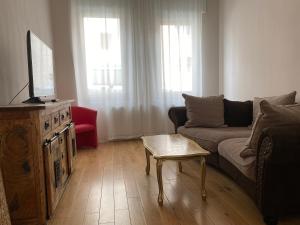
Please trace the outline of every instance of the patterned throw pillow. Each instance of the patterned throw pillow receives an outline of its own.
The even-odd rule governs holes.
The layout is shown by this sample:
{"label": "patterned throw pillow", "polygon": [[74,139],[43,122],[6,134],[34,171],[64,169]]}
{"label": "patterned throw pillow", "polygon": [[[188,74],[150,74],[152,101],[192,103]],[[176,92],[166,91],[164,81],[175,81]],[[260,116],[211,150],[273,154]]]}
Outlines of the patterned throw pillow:
{"label": "patterned throw pillow", "polygon": [[264,100],[260,102],[260,106],[261,112],[258,116],[253,127],[251,135],[247,142],[244,150],[240,154],[241,157],[246,158],[252,156],[256,156],[257,152],[258,144],[259,139],[264,129],[273,126],[278,126],[287,125],[300,124],[300,104],[289,105],[285,106],[279,105],[271,105],[268,101]]}
{"label": "patterned throw pillow", "polygon": [[264,100],[265,100],[274,105],[290,105],[295,104],[296,93],[298,92],[294,91],[288,94],[278,96],[266,97],[261,98],[257,97],[254,98],[253,103],[253,123],[255,122],[256,118],[260,112],[260,102]]}

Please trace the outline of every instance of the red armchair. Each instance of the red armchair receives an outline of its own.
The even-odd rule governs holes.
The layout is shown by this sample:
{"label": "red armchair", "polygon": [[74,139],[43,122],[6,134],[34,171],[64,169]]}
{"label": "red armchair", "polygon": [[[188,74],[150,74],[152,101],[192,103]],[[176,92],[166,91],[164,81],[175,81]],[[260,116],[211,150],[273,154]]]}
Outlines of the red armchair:
{"label": "red armchair", "polygon": [[71,111],[72,109],[72,117],[74,124],[75,122],[76,143],[78,148],[85,147],[92,147],[96,148],[98,144],[97,133],[97,127],[96,123],[97,119],[97,111],[87,108],[76,106],[72,106]]}

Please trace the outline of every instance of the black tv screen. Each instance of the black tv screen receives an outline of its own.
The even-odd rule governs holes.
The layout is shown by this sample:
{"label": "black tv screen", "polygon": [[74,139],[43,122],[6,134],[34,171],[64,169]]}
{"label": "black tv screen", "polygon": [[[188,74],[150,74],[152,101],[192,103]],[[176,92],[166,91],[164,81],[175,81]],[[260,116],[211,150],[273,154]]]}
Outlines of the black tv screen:
{"label": "black tv screen", "polygon": [[29,92],[30,98],[38,98],[41,100],[50,100],[55,99],[55,85],[53,63],[53,53],[51,48],[37,37],[35,34],[28,30],[27,37],[28,63],[29,73]]}

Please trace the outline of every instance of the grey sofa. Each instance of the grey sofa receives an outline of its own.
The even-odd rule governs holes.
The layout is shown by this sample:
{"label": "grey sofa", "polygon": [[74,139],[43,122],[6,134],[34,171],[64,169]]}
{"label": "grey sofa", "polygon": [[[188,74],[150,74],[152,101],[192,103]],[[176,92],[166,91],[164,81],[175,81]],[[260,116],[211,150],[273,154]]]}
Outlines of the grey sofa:
{"label": "grey sofa", "polygon": [[252,124],[253,113],[251,101],[243,102],[234,102],[224,99],[224,117],[227,127],[215,128],[204,128],[200,127],[190,128],[183,127],[187,120],[185,107],[173,107],[169,109],[169,117],[174,124],[175,132],[180,134],[195,141],[201,146],[211,152],[207,159],[207,163],[219,169],[228,175],[245,190],[256,203],[262,214],[267,225],[275,225],[280,217],[291,214],[300,212],[300,195],[297,190],[300,190],[300,181],[296,178],[300,172],[300,125],[280,127],[271,127],[265,130],[260,138],[257,156],[244,159],[240,157],[240,153],[243,149],[246,141],[251,134],[251,128],[248,127]]}

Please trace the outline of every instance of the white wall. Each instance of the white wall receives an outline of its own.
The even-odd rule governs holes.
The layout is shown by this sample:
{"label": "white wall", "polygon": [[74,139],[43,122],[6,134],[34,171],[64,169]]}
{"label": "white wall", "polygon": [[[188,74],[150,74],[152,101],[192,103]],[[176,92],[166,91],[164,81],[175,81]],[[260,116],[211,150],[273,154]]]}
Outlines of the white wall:
{"label": "white wall", "polygon": [[76,89],[75,76],[72,53],[71,33],[70,20],[70,0],[51,0],[51,11],[52,21],[53,39],[55,62],[56,83],[57,97],[60,99],[77,99]]}
{"label": "white wall", "polygon": [[297,90],[300,96],[300,0],[220,0],[220,7],[219,23],[220,31],[220,92],[230,99],[250,99],[256,96],[266,96],[275,95],[288,92],[292,90]]}
{"label": "white wall", "polygon": [[[29,28],[31,30],[35,33],[52,48],[52,35],[49,8],[49,0],[0,0],[0,105],[8,104],[8,103],[25,85],[28,81],[27,51],[26,48],[26,33]],[[17,103],[28,98],[28,89],[25,89],[14,102]]]}

